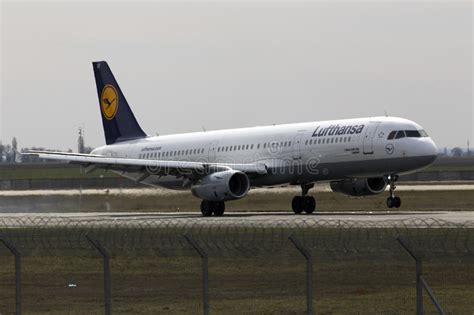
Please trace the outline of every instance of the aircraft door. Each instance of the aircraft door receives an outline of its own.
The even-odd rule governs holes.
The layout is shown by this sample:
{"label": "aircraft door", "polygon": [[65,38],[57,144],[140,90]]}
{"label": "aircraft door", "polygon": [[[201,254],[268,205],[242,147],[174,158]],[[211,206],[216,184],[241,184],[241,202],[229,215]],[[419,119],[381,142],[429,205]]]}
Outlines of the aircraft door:
{"label": "aircraft door", "polygon": [[212,141],[209,147],[209,152],[208,156],[209,162],[216,162],[216,156],[218,144],[218,141]]}
{"label": "aircraft door", "polygon": [[379,126],[380,122],[369,122],[369,123],[366,129],[363,140],[363,154],[372,154],[374,153],[373,146],[374,137],[375,137],[377,129]]}
{"label": "aircraft door", "polygon": [[302,159],[301,146],[302,138],[305,131],[299,131],[295,136],[293,140],[292,147],[293,155],[293,159],[296,160],[300,160]]}

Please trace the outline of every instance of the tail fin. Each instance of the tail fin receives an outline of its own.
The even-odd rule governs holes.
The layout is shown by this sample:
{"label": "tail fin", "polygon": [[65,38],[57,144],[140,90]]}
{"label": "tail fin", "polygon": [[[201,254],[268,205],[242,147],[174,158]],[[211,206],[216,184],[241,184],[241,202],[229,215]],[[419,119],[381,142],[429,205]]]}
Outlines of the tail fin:
{"label": "tail fin", "polygon": [[147,136],[139,125],[124,96],[109,67],[104,60],[99,62],[93,62],[93,66],[97,89],[104,131],[107,145],[115,143],[139,138],[143,138]]}

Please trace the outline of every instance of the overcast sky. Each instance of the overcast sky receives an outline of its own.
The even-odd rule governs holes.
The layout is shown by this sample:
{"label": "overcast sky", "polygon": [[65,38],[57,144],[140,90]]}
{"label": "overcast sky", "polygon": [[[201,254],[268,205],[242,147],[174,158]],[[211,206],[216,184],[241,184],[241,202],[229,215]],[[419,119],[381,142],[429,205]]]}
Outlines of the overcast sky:
{"label": "overcast sky", "polygon": [[105,144],[91,62],[102,59],[108,62],[143,129],[150,134],[168,134],[202,130],[202,125],[208,130],[270,124],[385,115],[399,116],[414,120],[423,126],[439,146],[465,146],[468,138],[474,143],[472,27],[473,13],[471,1],[375,2],[207,2],[91,2],[3,2],[1,6],[1,94],[0,139],[6,144],[16,135],[20,147],[41,146],[59,149],[77,148],[77,128],[82,125],[85,129],[86,144],[95,147]]}

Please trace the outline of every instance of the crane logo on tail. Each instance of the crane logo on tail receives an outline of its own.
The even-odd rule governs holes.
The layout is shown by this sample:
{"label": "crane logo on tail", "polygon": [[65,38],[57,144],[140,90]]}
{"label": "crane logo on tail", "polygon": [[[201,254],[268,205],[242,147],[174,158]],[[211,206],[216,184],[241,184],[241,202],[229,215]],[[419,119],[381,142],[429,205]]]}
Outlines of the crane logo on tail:
{"label": "crane logo on tail", "polygon": [[115,88],[111,85],[106,85],[103,89],[101,95],[101,106],[102,112],[104,116],[107,120],[110,120],[114,118],[117,112],[119,103],[118,94]]}

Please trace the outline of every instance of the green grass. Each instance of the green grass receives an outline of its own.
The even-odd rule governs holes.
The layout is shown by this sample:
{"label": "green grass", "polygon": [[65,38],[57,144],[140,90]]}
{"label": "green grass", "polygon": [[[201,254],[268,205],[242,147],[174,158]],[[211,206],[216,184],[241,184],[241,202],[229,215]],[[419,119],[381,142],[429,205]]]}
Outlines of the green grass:
{"label": "green grass", "polygon": [[422,171],[423,172],[470,172],[474,171],[474,165],[433,165],[428,168]]}
{"label": "green grass", "polygon": [[82,174],[79,166],[55,164],[51,165],[46,164],[42,165],[8,165],[8,166],[0,164],[0,180],[25,179],[58,179],[81,178],[115,177],[119,177],[117,174],[103,170],[96,170],[88,174]]}
{"label": "green grass", "polygon": [[[314,306],[317,314],[414,314],[415,308],[414,262],[404,255],[396,258],[386,256],[366,256],[347,254],[331,256],[317,252],[314,256]],[[303,314],[305,310],[305,266],[303,258],[296,252],[291,257],[245,258],[209,258],[209,290],[211,314]],[[116,314],[196,314],[201,312],[201,278],[200,259],[196,257],[115,257],[111,260],[112,290],[112,311]],[[23,258],[23,290],[24,312],[30,314],[103,314],[102,297],[102,268],[100,259],[91,257],[54,257],[36,256]],[[448,314],[471,314],[474,310],[474,276],[472,259],[455,259],[439,257],[424,264],[425,277]],[[13,260],[5,256],[0,256],[0,313],[7,314],[14,312]],[[425,293],[425,308],[427,313],[432,314],[434,310]],[[77,283],[77,288],[68,288],[69,283]]]}

